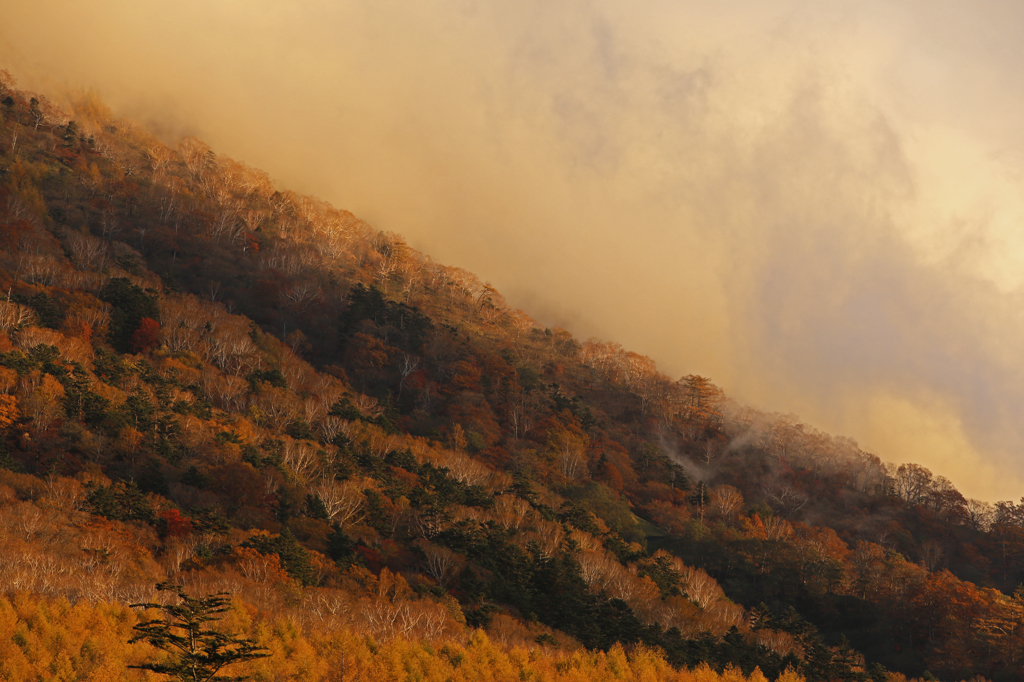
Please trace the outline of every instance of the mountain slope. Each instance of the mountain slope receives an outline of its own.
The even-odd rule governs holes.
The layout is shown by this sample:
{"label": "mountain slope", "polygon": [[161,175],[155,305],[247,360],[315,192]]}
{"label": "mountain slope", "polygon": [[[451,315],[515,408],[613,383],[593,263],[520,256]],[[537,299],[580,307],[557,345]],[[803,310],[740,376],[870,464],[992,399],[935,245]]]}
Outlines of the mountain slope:
{"label": "mountain slope", "polygon": [[874,679],[885,676],[878,663],[909,673],[932,671],[949,676],[1019,672],[1021,596],[1006,596],[1023,574],[1020,507],[1005,502],[995,510],[964,500],[948,482],[920,468],[891,468],[847,441],[815,432],[791,418],[755,413],[730,403],[710,381],[694,375],[670,381],[649,360],[609,343],[578,341],[563,330],[543,329],[468,272],[442,265],[322,201],[275,189],[267,174],[218,156],[198,140],[186,139],[174,151],[89,98],[68,113],[7,85],[0,95],[3,116],[0,201],[1,283],[9,295],[0,304],[0,423],[5,429],[3,485],[7,540],[22,549],[8,556],[7,587],[89,599],[148,600],[154,582],[170,577],[194,587],[226,587],[267,611],[332,609],[375,636],[459,637],[466,627],[484,627],[507,642],[607,649],[618,643],[658,646],[673,665],[757,666],[772,679],[791,666],[811,679],[864,678],[864,665],[842,634],[868,657]]}

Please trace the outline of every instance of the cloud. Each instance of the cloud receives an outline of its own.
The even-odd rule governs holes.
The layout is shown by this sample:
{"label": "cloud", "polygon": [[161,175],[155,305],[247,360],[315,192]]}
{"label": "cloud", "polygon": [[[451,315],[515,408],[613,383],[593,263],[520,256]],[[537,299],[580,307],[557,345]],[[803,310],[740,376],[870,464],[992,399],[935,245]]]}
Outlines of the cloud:
{"label": "cloud", "polygon": [[26,85],[48,91],[92,87],[119,112],[153,126],[169,141],[195,133],[220,152],[266,169],[284,186],[319,195],[384,229],[401,233],[435,258],[472,269],[548,324],[564,324],[581,336],[598,335],[652,356],[669,374],[702,373],[760,408],[797,413],[820,428],[853,436],[887,460],[920,462],[955,480],[968,495],[1016,499],[1023,474],[1021,307],[1024,136],[1018,122],[1024,89],[1020,35],[1024,11],[1011,2],[938,0],[803,2],[796,0],[627,3],[609,0],[293,2],[248,1],[68,4],[52,0],[9,0],[0,32],[0,58]]}

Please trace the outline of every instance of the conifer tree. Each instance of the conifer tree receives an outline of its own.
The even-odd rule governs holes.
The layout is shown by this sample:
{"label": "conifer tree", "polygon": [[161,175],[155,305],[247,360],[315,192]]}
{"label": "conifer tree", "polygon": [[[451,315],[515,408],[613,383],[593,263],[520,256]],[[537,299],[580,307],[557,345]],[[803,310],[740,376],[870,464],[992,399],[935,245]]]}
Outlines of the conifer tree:
{"label": "conifer tree", "polygon": [[133,627],[137,634],[128,643],[146,641],[172,655],[164,662],[151,662],[128,667],[156,672],[184,682],[207,682],[214,680],[225,682],[240,682],[249,676],[222,676],[217,673],[230,664],[269,656],[268,651],[251,640],[209,629],[210,622],[220,619],[222,614],[230,610],[227,593],[219,593],[198,597],[189,597],[178,584],[159,583],[157,590],[176,592],[178,604],[139,603],[130,605],[134,608],[163,610],[164,617],[138,623]]}

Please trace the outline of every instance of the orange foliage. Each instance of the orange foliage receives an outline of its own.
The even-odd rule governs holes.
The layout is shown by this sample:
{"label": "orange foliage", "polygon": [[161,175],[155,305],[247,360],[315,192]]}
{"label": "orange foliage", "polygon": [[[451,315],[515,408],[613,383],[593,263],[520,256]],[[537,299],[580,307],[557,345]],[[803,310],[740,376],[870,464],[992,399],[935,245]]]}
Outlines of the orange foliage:
{"label": "orange foliage", "polygon": [[476,392],[480,391],[481,371],[477,365],[468,361],[458,361],[453,368],[453,376],[451,380],[451,385],[453,389],[463,391],[472,391]]}
{"label": "orange foliage", "polygon": [[87,342],[91,340],[93,332],[92,327],[86,321],[76,317],[69,316],[63,322],[60,329],[62,333],[66,336],[79,338]]}
{"label": "orange foliage", "polygon": [[290,585],[294,582],[281,565],[279,557],[275,554],[264,555],[251,548],[238,546],[232,549],[232,556],[240,572],[248,579],[255,583],[262,583],[274,585]]}
{"label": "orange foliage", "polygon": [[352,365],[365,371],[375,371],[387,364],[391,355],[396,349],[369,335],[357,332],[353,336],[346,351]]}
{"label": "orange foliage", "polygon": [[0,395],[0,429],[5,429],[15,423],[20,417],[17,405],[17,401],[14,396],[6,395]]}

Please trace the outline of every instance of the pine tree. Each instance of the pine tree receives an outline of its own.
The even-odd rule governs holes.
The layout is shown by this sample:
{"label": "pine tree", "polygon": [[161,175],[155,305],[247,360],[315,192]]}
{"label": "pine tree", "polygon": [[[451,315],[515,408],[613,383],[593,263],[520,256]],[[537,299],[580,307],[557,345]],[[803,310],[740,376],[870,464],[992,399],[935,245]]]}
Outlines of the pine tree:
{"label": "pine tree", "polygon": [[163,610],[164,617],[142,622],[134,626],[136,634],[128,643],[146,641],[172,655],[164,662],[152,662],[128,667],[156,672],[184,682],[208,682],[215,679],[224,682],[240,682],[249,676],[219,676],[218,672],[230,664],[269,656],[268,651],[251,640],[208,629],[208,623],[220,619],[222,614],[230,610],[227,593],[218,593],[201,597],[189,597],[178,584],[159,583],[157,590],[176,592],[178,604],[139,603],[130,605],[134,608]]}

